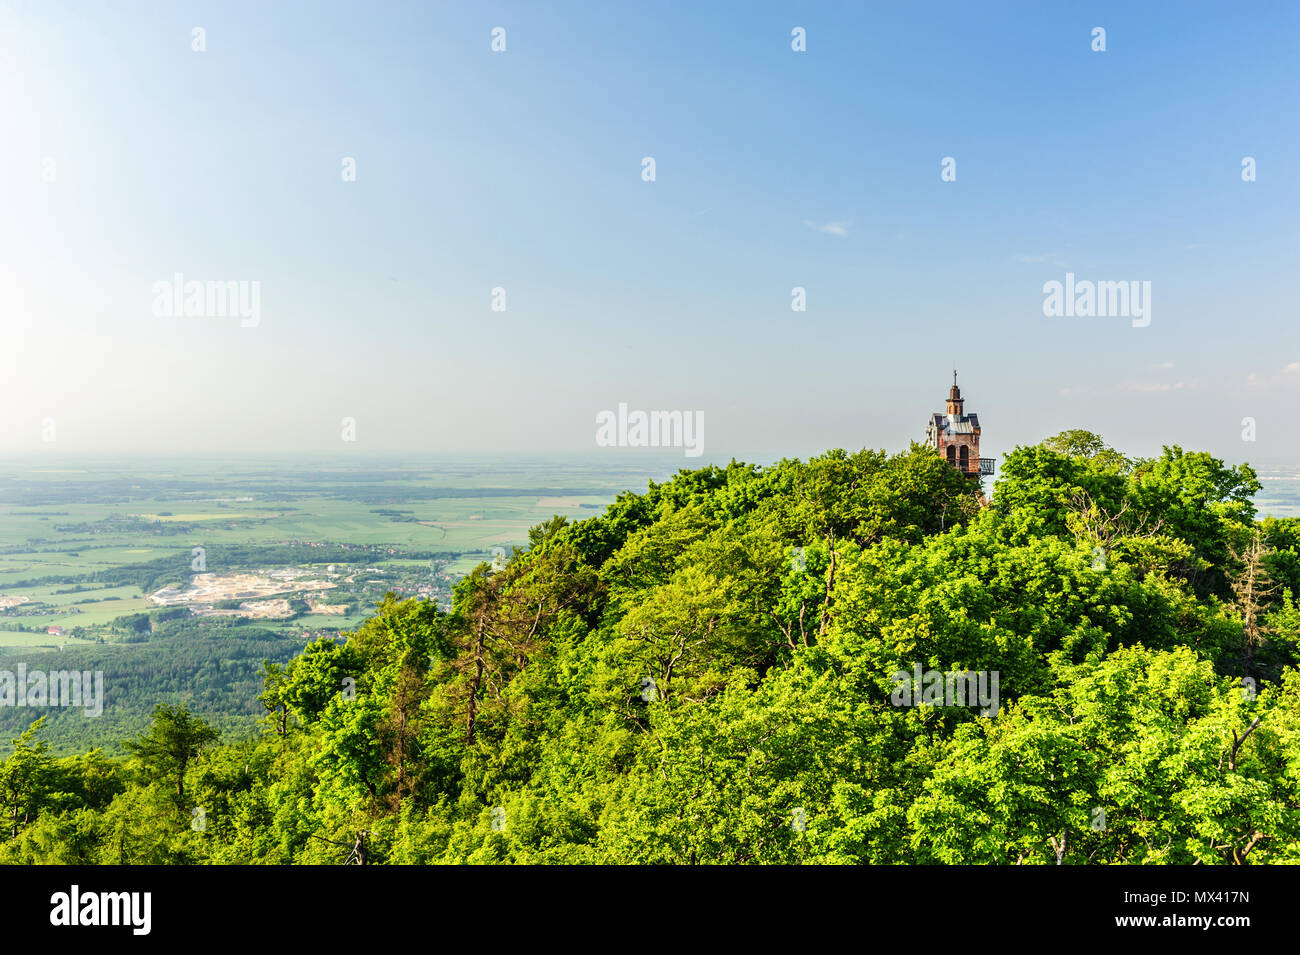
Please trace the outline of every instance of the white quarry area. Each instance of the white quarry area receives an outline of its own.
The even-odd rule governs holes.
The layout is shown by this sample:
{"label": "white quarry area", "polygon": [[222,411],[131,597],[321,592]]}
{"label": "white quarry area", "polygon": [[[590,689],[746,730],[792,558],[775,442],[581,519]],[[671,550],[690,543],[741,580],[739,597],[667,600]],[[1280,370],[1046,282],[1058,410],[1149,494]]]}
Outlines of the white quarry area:
{"label": "white quarry area", "polygon": [[[300,596],[308,602],[312,612],[326,614],[342,614],[346,605],[330,605],[322,601],[326,591],[337,586],[334,582],[320,579],[315,572],[293,568],[284,568],[264,572],[220,574],[209,572],[195,574],[187,586],[163,588],[150,595],[149,601],[160,606],[188,606],[197,616],[238,616],[264,619],[290,616],[291,610],[287,595]],[[243,601],[238,608],[216,608],[215,603],[237,599]]]}

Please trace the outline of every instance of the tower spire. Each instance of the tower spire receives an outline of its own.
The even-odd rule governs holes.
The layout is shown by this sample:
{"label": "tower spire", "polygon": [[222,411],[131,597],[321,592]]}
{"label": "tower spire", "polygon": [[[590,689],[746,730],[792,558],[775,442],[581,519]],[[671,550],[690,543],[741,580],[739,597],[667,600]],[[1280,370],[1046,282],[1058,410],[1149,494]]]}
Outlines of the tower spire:
{"label": "tower spire", "polygon": [[[957,382],[957,372],[954,367],[953,374],[953,384],[950,390],[949,399],[949,403],[956,402],[957,404],[956,413],[961,414],[961,394]],[[949,411],[950,414],[954,413],[951,408]]]}

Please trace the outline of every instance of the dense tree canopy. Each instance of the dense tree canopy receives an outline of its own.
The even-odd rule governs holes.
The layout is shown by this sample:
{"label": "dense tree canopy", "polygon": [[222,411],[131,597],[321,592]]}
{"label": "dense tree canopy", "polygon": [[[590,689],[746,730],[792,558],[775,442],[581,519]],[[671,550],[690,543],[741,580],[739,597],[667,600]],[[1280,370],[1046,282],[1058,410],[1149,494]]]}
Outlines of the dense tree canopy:
{"label": "dense tree canopy", "polygon": [[[0,766],[1,859],[12,862],[419,863],[439,862],[1300,863],[1300,520],[1255,519],[1253,470],[1172,446],[1151,460],[1130,460],[1088,432],[1072,431],[1007,455],[991,501],[932,451],[829,453],[808,461],[684,471],[577,524],[558,518],[539,526],[502,567],[481,566],[458,584],[450,613],[428,602],[387,598],[346,642],[315,641],[289,664],[264,667],[265,734],[248,743],[219,744],[199,714],[164,704],[124,759],[48,757],[33,726]],[[899,701],[913,674],[939,674],[935,689]]]}

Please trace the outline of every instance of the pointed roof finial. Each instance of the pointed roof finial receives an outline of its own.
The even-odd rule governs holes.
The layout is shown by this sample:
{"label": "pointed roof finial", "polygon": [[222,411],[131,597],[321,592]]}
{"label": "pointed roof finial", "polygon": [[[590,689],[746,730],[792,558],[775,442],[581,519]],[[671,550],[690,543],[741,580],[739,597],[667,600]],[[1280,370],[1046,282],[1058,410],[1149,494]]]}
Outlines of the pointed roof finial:
{"label": "pointed roof finial", "polygon": [[955,387],[957,384],[957,372],[954,366],[953,375],[953,383]]}

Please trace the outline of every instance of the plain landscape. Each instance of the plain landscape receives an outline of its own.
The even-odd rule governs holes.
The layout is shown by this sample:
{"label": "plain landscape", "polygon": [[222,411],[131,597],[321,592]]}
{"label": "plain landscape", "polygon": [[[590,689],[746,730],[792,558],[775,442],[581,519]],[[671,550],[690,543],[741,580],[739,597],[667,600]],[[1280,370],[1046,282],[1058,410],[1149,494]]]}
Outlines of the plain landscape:
{"label": "plain landscape", "polygon": [[[51,710],[44,729],[54,751],[62,753],[93,746],[120,753],[123,740],[143,730],[157,701],[190,702],[229,733],[252,735],[261,716],[259,670],[264,658],[284,663],[313,639],[346,633],[367,618],[386,593],[450,604],[452,584],[471,569],[527,542],[527,529],[558,514],[578,520],[598,512],[623,489],[672,472],[663,461],[614,465],[571,457],[568,463],[526,458],[466,458],[428,462],[316,460],[231,463],[225,460],[43,462],[33,458],[0,466],[0,652],[6,666],[107,671],[106,704],[102,717],[88,720],[78,711]],[[0,728],[12,737],[36,718],[23,708],[0,707]]]}

